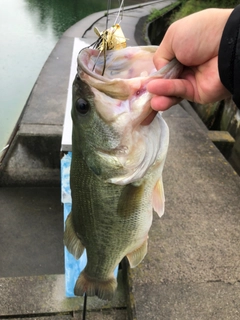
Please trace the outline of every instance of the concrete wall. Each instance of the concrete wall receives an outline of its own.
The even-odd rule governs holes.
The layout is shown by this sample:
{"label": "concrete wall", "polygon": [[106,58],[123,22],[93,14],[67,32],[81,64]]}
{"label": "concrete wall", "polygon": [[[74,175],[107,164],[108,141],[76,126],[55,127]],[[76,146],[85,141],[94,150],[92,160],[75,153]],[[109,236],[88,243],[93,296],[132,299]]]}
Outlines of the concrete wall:
{"label": "concrete wall", "polygon": [[233,167],[238,174],[240,174],[240,110],[236,106],[232,99],[228,99],[215,103],[205,104],[207,105],[192,104],[193,108],[205,124],[209,130],[219,131],[223,131],[227,132],[232,136],[235,141],[232,145],[231,149],[226,152],[220,148],[220,150]]}

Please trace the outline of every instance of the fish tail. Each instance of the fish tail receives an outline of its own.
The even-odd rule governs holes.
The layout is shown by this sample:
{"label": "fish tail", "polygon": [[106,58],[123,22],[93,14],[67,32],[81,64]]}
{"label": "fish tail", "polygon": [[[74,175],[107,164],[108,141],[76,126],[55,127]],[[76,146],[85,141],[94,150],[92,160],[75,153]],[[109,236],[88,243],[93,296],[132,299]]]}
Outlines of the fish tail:
{"label": "fish tail", "polygon": [[79,259],[81,256],[84,250],[84,246],[82,244],[80,240],[77,236],[73,226],[72,215],[72,213],[70,213],[67,218],[65,224],[64,240],[64,244],[67,248],[70,253],[77,259]]}
{"label": "fish tail", "polygon": [[117,287],[117,282],[115,278],[113,276],[108,279],[101,280],[94,278],[89,277],[86,272],[87,271],[83,270],[78,279],[75,285],[74,292],[75,295],[80,296],[84,295],[85,292],[88,296],[97,296],[101,299],[106,300],[110,300],[112,299]]}

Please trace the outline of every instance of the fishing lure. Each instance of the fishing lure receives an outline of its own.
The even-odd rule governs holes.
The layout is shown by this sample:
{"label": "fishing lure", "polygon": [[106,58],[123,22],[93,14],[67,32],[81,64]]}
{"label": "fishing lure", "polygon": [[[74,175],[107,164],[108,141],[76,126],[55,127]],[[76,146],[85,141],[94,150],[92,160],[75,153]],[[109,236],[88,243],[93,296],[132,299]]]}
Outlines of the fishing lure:
{"label": "fishing lure", "polygon": [[[117,23],[119,16],[120,13],[123,9],[123,5],[124,1],[122,0],[117,17],[112,27],[108,28],[107,27],[107,22],[106,24],[106,28],[104,31],[100,32],[97,27],[94,27],[94,31],[98,37],[97,41],[92,45],[94,49],[100,50],[99,51],[99,57],[103,52],[104,56],[104,61],[102,73],[103,76],[105,71],[106,65],[106,51],[109,50],[117,50],[125,48],[127,46],[126,41],[127,40],[124,35],[120,25],[121,19],[119,23]],[[94,71],[98,59],[96,59],[96,62],[93,68]],[[108,14],[107,12],[107,16],[108,18]]]}

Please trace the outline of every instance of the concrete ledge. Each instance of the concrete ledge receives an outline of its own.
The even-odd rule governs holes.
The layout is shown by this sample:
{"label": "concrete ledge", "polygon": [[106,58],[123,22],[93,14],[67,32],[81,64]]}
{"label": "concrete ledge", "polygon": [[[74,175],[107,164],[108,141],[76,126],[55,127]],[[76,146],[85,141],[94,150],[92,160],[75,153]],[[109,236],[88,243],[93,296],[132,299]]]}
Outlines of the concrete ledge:
{"label": "concrete ledge", "polygon": [[62,128],[65,111],[69,75],[72,53],[73,39],[62,37],[55,47],[43,68],[28,100],[19,123],[19,128],[5,156],[0,168],[0,185],[4,186],[13,185],[44,185],[49,186],[56,185],[60,185],[60,173],[59,168]]}
{"label": "concrete ledge", "polygon": [[[73,316],[74,313],[82,311],[84,298],[83,297],[69,298],[65,298],[64,275],[45,275],[41,276],[24,277],[8,278],[0,278],[1,295],[0,304],[0,318],[7,317],[30,317],[28,316],[38,317],[46,315],[52,316],[66,314]],[[118,281],[119,285],[114,299],[110,302],[104,301],[94,297],[88,297],[87,305],[88,307],[88,311],[93,311],[96,315],[101,310],[108,311],[107,313],[114,315],[114,309],[122,309],[120,313],[124,316],[126,313],[126,307],[125,296],[122,283],[122,276],[120,271]],[[107,319],[114,319],[116,318],[110,317]],[[109,309],[113,310],[109,312]]]}
{"label": "concrete ledge", "polygon": [[212,131],[212,130],[208,132],[208,136],[211,140],[225,157],[227,159],[228,159],[230,155],[235,142],[235,140],[230,134],[228,131]]}
{"label": "concrete ledge", "polygon": [[60,162],[59,164],[62,131],[62,126],[52,125],[22,124],[8,152],[0,171],[0,180],[1,186],[18,185],[36,185],[36,180],[39,186],[43,185],[50,186],[60,185]]}
{"label": "concrete ledge", "polygon": [[45,125],[62,125],[65,112],[66,98],[67,94],[71,60],[72,56],[73,38],[66,37],[62,36],[51,53],[42,69],[25,107],[20,124],[20,127],[22,124]]}

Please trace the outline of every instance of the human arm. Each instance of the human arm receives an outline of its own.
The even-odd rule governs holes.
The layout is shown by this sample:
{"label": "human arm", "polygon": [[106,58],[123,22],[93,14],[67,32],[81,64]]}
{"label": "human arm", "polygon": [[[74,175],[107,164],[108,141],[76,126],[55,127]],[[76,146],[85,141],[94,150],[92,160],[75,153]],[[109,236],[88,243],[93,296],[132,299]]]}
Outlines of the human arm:
{"label": "human arm", "polygon": [[211,102],[223,99],[232,95],[221,82],[218,70],[218,58],[219,48],[224,28],[233,10],[234,9],[207,9],[194,14],[177,21],[170,26],[163,40],[154,56],[154,64],[158,70],[164,65],[175,57],[185,66],[180,79],[162,79],[152,80],[148,85],[148,90],[156,95],[151,100],[152,108],[156,110],[164,110],[175,104],[184,98],[194,102],[203,103]]}

